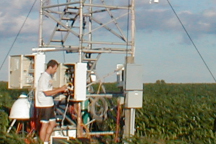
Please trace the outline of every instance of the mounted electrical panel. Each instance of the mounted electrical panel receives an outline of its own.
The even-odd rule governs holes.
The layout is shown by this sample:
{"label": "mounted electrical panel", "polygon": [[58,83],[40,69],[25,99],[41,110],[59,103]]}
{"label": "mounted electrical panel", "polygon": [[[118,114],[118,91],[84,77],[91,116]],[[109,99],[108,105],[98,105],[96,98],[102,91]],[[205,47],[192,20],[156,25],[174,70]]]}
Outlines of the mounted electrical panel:
{"label": "mounted electrical panel", "polygon": [[137,90],[139,91],[140,89],[142,92],[143,88],[142,76],[143,74],[142,66],[137,64],[126,64],[124,68],[125,69],[124,74],[124,80],[125,82],[123,84],[125,90],[127,91],[132,90],[132,91]]}
{"label": "mounted electrical panel", "polygon": [[[34,88],[37,84],[37,82],[40,75],[44,70],[45,60],[45,55],[41,53],[42,54],[38,54],[20,55],[14,55],[9,57],[9,77],[8,88],[11,89]],[[37,69],[37,71],[34,70]]]}
{"label": "mounted electrical panel", "polygon": [[133,64],[129,63],[131,64],[126,64],[124,65],[123,82],[123,87],[126,92],[125,95],[125,108],[142,108],[143,100],[143,91],[142,72],[142,67],[141,65]]}
{"label": "mounted electrical panel", "polygon": [[124,87],[125,90],[141,90],[143,89],[142,76],[142,67],[141,65],[133,64],[117,64],[117,86],[120,87]]}
{"label": "mounted electrical panel", "polygon": [[86,83],[87,67],[86,63],[72,63],[64,64],[60,63],[58,68],[57,71],[53,77],[53,87],[55,88],[60,87],[66,84],[71,84],[73,87],[73,100],[76,101],[82,101],[86,100]]}
{"label": "mounted electrical panel", "polygon": [[142,108],[143,102],[143,91],[127,91],[126,93],[125,104],[125,108]]}

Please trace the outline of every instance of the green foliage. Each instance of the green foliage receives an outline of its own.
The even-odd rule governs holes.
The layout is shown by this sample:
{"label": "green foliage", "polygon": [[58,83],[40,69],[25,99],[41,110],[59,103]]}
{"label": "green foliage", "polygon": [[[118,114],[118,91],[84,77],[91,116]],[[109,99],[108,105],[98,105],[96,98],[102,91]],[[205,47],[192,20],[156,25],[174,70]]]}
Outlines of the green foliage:
{"label": "green foliage", "polygon": [[166,140],[166,143],[170,143],[179,141],[187,143],[216,143],[216,139],[213,132],[212,132],[215,115],[215,95],[216,97],[215,88],[216,84],[166,84],[160,85],[156,84],[144,84],[144,104],[142,109],[138,109],[136,115],[136,122],[137,136],[144,136],[148,138]]}
{"label": "green foliage", "polygon": [[[216,84],[167,84],[164,80],[160,80],[153,84],[144,84],[144,92],[143,107],[136,110],[136,132],[135,136],[127,139],[123,139],[122,142],[142,144],[185,144],[192,143],[196,144],[211,143],[216,143],[216,139],[215,135],[212,131],[215,117],[216,105],[215,101],[216,95]],[[16,143],[21,144],[25,141],[16,134],[7,134],[6,130],[9,124],[7,114],[5,110],[0,110],[0,143]],[[14,102],[18,97],[23,90],[7,90],[7,82],[0,82],[0,109],[10,108]],[[113,92],[120,92],[121,90],[116,87],[116,83],[107,83],[102,85],[106,88],[106,93]],[[103,123],[103,127],[104,126],[110,130],[115,130],[115,120],[111,120]],[[104,143],[115,143],[113,136],[108,138],[104,138]],[[99,92],[103,93],[99,84],[92,85],[96,94],[99,88]],[[81,141],[74,141],[71,143],[78,143]],[[116,103],[115,99],[112,103]]]}
{"label": "green foliage", "polygon": [[165,84],[165,80],[158,80],[157,79],[156,84]]}
{"label": "green foliage", "polygon": [[14,133],[10,134],[4,133],[0,133],[0,144],[26,144],[24,140],[24,138],[23,138],[18,135]]}
{"label": "green foliage", "polygon": [[6,111],[0,110],[0,120],[1,118],[0,123],[0,132],[2,133],[6,132],[6,130],[8,126],[8,115],[4,112]]}

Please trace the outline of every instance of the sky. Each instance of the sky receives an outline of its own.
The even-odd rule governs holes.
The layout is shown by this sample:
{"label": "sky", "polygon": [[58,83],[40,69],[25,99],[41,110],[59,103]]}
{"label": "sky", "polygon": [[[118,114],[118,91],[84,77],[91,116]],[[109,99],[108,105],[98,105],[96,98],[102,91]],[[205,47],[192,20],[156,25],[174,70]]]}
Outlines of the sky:
{"label": "sky", "polygon": [[[143,83],[153,83],[159,80],[163,80],[167,83],[214,83],[215,81],[212,75],[216,78],[216,39],[216,1],[212,0],[199,1],[195,0],[162,0],[158,3],[149,3],[149,0],[136,0],[136,36],[135,43],[136,47],[135,56],[135,63],[143,65]],[[31,13],[18,37],[16,38],[23,23],[31,7],[35,0],[1,0],[0,3],[0,57],[0,65],[2,65],[0,72],[0,81],[8,81],[8,58],[3,64],[3,62],[11,47],[10,55],[28,54],[32,53],[31,49],[38,46],[38,23],[39,0],[35,4]],[[119,63],[124,63],[124,55],[120,60],[119,55],[104,54],[100,60],[97,67],[100,77],[111,73],[110,77],[103,80],[106,82],[112,82],[116,80],[116,75],[112,73],[118,64]],[[187,32],[185,32],[181,24],[169,5],[169,2],[171,4]],[[64,53],[59,53],[57,60],[62,62]],[[52,53],[46,58],[48,59],[52,58],[53,54]],[[71,61],[67,55],[64,59]],[[111,0],[114,4],[119,0]],[[189,34],[190,38],[188,37],[187,33]]]}

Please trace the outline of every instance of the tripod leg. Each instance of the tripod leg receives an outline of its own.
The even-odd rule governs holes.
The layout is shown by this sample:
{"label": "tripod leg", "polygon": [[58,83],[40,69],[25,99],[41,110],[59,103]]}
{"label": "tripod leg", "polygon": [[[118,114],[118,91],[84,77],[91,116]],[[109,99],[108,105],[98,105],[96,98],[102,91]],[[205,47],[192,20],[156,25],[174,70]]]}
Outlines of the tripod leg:
{"label": "tripod leg", "polygon": [[16,119],[14,119],[11,124],[8,130],[7,131],[8,134],[15,123],[16,121]]}

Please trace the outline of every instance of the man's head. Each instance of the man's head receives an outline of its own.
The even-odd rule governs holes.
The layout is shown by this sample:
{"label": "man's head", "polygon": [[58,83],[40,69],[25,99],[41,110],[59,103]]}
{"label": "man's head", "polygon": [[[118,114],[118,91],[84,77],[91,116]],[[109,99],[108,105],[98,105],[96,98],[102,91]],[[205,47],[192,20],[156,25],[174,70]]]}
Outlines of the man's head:
{"label": "man's head", "polygon": [[57,70],[59,64],[58,63],[56,60],[50,60],[47,64],[47,70],[46,71],[50,74],[54,74]]}

